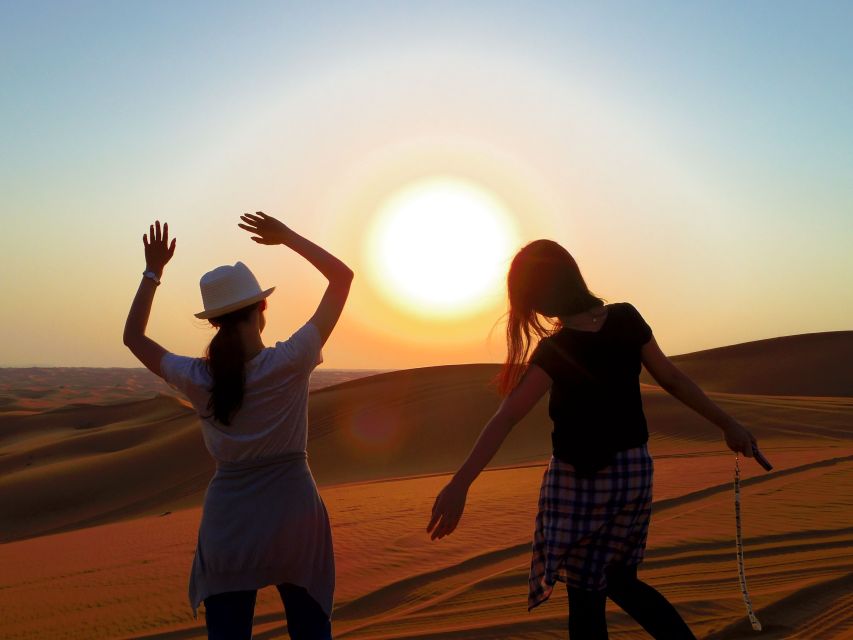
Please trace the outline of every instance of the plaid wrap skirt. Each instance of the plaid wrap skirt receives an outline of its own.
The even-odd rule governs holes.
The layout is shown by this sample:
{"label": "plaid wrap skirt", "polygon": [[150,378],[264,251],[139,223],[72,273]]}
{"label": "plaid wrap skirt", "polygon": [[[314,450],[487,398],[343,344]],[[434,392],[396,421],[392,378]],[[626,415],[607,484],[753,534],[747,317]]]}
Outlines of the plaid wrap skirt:
{"label": "plaid wrap skirt", "polygon": [[578,475],[572,465],[552,457],[542,483],[536,520],[529,583],[528,609],[532,609],[549,598],[556,582],[561,581],[569,587],[587,590],[605,590],[607,585],[605,571],[610,566],[638,565],[643,560],[652,504],[653,464],[646,445],[617,453],[612,464],[589,476]]}

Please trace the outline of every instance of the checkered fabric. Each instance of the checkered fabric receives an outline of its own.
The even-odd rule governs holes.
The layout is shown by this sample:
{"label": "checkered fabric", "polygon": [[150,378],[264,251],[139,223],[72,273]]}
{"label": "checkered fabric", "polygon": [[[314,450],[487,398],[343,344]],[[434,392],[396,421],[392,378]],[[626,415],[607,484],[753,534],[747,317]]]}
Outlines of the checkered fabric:
{"label": "checkered fabric", "polygon": [[613,463],[593,475],[583,476],[576,474],[573,466],[552,458],[543,478],[535,529],[530,573],[528,606],[531,610],[549,598],[557,580],[573,588],[588,590],[604,590],[606,586],[605,569],[610,566],[639,564],[643,559],[652,504],[653,463],[646,445],[617,453]]}

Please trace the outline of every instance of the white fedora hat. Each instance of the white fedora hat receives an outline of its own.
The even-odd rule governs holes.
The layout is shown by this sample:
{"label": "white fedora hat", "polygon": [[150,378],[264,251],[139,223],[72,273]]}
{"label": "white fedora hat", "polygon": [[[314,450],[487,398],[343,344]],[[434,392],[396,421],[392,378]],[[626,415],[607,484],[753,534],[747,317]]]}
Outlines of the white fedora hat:
{"label": "white fedora hat", "polygon": [[256,278],[245,264],[238,261],[233,266],[229,265],[221,266],[204,274],[200,280],[200,287],[204,307],[204,311],[195,314],[197,318],[205,319],[214,318],[239,309],[264,299],[274,291],[274,287],[262,291]]}

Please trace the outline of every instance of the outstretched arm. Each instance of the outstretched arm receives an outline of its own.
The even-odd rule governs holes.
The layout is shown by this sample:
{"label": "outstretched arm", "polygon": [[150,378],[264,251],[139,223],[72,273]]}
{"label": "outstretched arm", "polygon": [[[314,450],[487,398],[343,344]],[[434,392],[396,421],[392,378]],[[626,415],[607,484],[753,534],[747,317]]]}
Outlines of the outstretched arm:
{"label": "outstretched arm", "polygon": [[492,418],[487,422],[467,459],[436,499],[427,531],[431,533],[431,539],[438,539],[450,534],[456,527],[462,515],[469,487],[483,469],[492,459],[511,430],[536,404],[551,386],[551,378],[539,366],[531,365],[518,385],[502,403]]}
{"label": "outstretched arm", "polygon": [[[161,377],[160,362],[167,350],[146,336],[145,332],[150,314],[157,283],[150,278],[143,276],[129,312],[124,329],[123,342],[142,363],[151,371]],[[160,221],[156,221],[150,228],[149,235],[143,235],[143,240],[146,262],[146,271],[153,272],[159,281],[165,266],[174,254],[176,243],[175,238],[169,245],[168,238],[168,224],[164,223],[161,233]]]}
{"label": "outstretched arm", "polygon": [[339,318],[348,296],[354,273],[340,260],[317,245],[296,233],[280,221],[259,211],[254,214],[243,214],[240,218],[244,221],[237,226],[256,235],[250,238],[257,243],[269,245],[282,244],[288,247],[306,259],[328,279],[329,284],[315,312],[309,321],[318,328],[323,344],[328,339]]}
{"label": "outstretched arm", "polygon": [[747,429],[710,399],[692,379],[683,372],[661,351],[653,337],[641,349],[642,362],[651,375],[660,385],[666,391],[717,426],[723,431],[726,442],[730,449],[747,457],[753,457],[752,446],[758,442]]}

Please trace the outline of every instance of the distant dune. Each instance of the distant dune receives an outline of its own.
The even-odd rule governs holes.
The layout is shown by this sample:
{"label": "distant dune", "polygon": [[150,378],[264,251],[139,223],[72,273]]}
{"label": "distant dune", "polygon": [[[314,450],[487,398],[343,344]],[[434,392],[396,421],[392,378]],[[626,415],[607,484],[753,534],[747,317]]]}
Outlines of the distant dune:
{"label": "distant dune", "polygon": [[[853,330],[806,334],[761,340],[675,356],[672,360],[689,375],[693,376],[705,390],[769,395],[820,396],[853,396]],[[653,379],[644,371],[642,382],[654,383]]]}
{"label": "distant dune", "polygon": [[34,367],[30,368],[0,368],[0,412],[19,411],[43,411],[64,406],[71,403],[93,403],[102,404],[148,398],[157,393],[170,393],[171,389],[165,382],[145,369],[137,368]]}
{"label": "distant dune", "polygon": [[[465,456],[500,400],[490,384],[498,365],[460,365],[384,373],[315,390],[311,393],[309,460],[333,519],[338,568],[336,638],[546,639],[565,635],[565,594],[559,589],[550,603],[528,615],[524,604],[529,547],[539,482],[548,453],[550,426],[544,401],[513,431],[491,467],[474,486],[460,531],[441,543],[430,543],[423,530],[434,495]],[[9,402],[0,412],[0,539],[0,633],[3,638],[203,638],[203,623],[191,621],[185,602],[186,576],[193,549],[203,491],[213,471],[193,411],[170,391],[140,396],[145,377],[128,384],[84,369],[82,385],[65,369],[68,401],[49,389],[50,370],[21,375],[6,369],[0,377],[0,394]],[[752,461],[744,461],[744,510],[749,583],[766,638],[850,638],[853,620],[853,411],[850,364],[853,331],[773,339],[680,356],[675,359],[723,406],[750,427],[777,468],[767,475]],[[731,479],[733,461],[717,430],[655,386],[642,389],[656,464],[656,500],[645,576],[672,599],[701,637],[725,640],[753,637],[743,615],[734,566]],[[257,638],[278,637],[282,631],[280,607],[272,593],[262,592],[256,618]],[[637,627],[621,613],[612,614],[612,639],[643,638]],[[84,402],[106,389],[107,403]]]}
{"label": "distant dune", "polygon": [[[74,403],[104,404],[149,398],[157,394],[174,395],[178,393],[161,379],[143,368],[44,367],[12,368],[0,368],[0,412],[34,412],[57,408]],[[320,368],[313,374],[310,388],[320,388],[379,372],[374,370],[328,369]]]}

